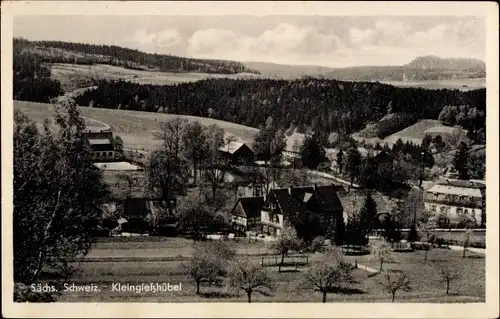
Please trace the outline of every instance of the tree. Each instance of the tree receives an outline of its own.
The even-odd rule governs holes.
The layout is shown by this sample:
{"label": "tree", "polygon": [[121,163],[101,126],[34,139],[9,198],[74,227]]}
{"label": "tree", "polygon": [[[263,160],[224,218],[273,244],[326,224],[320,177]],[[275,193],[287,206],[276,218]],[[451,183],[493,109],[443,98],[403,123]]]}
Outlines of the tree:
{"label": "tree", "polygon": [[453,159],[453,165],[454,169],[458,172],[460,180],[461,179],[468,179],[469,177],[467,166],[468,158],[468,154],[469,148],[465,142],[461,142],[457,150]]}
{"label": "tree", "polygon": [[432,212],[426,211],[422,215],[419,220],[417,226],[417,231],[420,238],[425,238],[426,242],[423,247],[425,252],[424,260],[427,260],[428,255],[428,251],[431,249],[435,239],[434,231],[437,227],[437,223],[436,218],[432,217]]}
{"label": "tree", "polygon": [[204,180],[210,185],[211,191],[211,197],[212,201],[215,201],[217,192],[224,180],[226,175],[226,171],[230,165],[230,160],[223,155],[220,151],[221,147],[228,144],[224,139],[224,130],[216,125],[212,125],[207,128],[205,149],[206,153],[203,160],[204,176]]}
{"label": "tree", "polygon": [[361,155],[357,149],[358,148],[350,148],[347,152],[347,156],[345,166],[345,168],[347,172],[351,179],[350,183],[352,188],[352,186],[354,181],[359,175],[361,167],[362,161]]}
{"label": "tree", "polygon": [[324,149],[318,140],[317,136],[314,135],[310,137],[306,137],[304,141],[300,150],[301,156],[301,161],[303,166],[311,169],[315,169],[322,163],[327,161],[326,153]]}
{"label": "tree", "polygon": [[377,261],[379,261],[380,265],[379,272],[382,272],[384,262],[389,262],[393,260],[392,251],[391,247],[387,242],[381,241],[376,243],[373,247],[373,254]]}
{"label": "tree", "polygon": [[114,148],[116,152],[122,156],[123,156],[123,152],[124,150],[123,145],[123,141],[121,137],[117,135],[114,138]]}
{"label": "tree", "polygon": [[308,244],[316,237],[322,234],[321,223],[320,216],[313,212],[302,212],[291,216],[291,223],[294,227],[297,233],[298,237]]}
{"label": "tree", "polygon": [[387,272],[384,277],[384,280],[380,281],[379,282],[387,292],[391,293],[392,297],[392,302],[394,302],[397,291],[401,290],[408,291],[410,290],[410,280],[405,272],[391,273]]}
{"label": "tree", "polygon": [[254,292],[258,292],[264,295],[268,295],[274,289],[273,284],[273,279],[268,274],[263,267],[255,263],[248,259],[241,258],[236,260],[232,265],[229,272],[229,286],[235,289],[243,290],[247,294],[248,302],[251,303],[251,297]]}
{"label": "tree", "polygon": [[319,260],[312,261],[311,265],[306,272],[303,284],[312,287],[312,289],[316,290],[322,293],[322,303],[326,302],[327,293],[331,292],[338,291],[346,284],[352,283],[353,279],[351,274],[352,270],[351,264],[343,260],[341,252],[336,248],[332,248],[325,252]]}
{"label": "tree", "polygon": [[209,208],[207,204],[207,196],[202,189],[195,189],[186,196],[180,199],[178,203],[177,210],[180,216],[179,218],[184,229],[188,229],[194,233],[194,240],[198,239],[202,235],[206,232],[215,218],[215,214]]}
{"label": "tree", "polygon": [[206,137],[206,129],[197,121],[192,122],[185,122],[184,130],[182,136],[182,141],[184,145],[186,151],[186,155],[190,160],[192,165],[193,171],[193,175],[194,183],[196,186],[198,173],[198,168],[200,163],[203,159],[205,154],[205,148],[207,144]]}
{"label": "tree", "polygon": [[186,275],[188,275],[195,282],[197,289],[195,294],[200,294],[200,286],[203,281],[214,282],[217,278],[217,277],[225,274],[228,261],[225,257],[229,255],[228,250],[219,247],[215,248],[210,244],[206,246],[198,246],[195,250],[193,256],[188,263],[181,264]]}
{"label": "tree", "polygon": [[267,195],[272,185],[278,182],[281,176],[282,168],[281,162],[282,158],[282,153],[285,148],[285,136],[282,130],[276,130],[270,127],[268,127],[259,131],[254,141],[253,149],[257,158],[264,161],[263,174],[264,191]]}
{"label": "tree", "polygon": [[284,169],[282,170],[279,178],[278,183],[284,187],[293,186],[302,186],[310,184],[310,178],[308,173],[306,169],[293,169],[287,168],[289,169]]}
{"label": "tree", "polygon": [[188,175],[188,163],[185,154],[185,150],[182,141],[182,136],[184,127],[186,120],[179,118],[161,123],[161,131],[156,136],[161,139],[162,145],[159,149],[155,150],[149,154],[145,168],[148,179],[149,188],[151,192],[160,194],[165,201],[168,201],[175,196],[184,192],[187,183]]}
{"label": "tree", "polygon": [[450,264],[445,263],[441,263],[439,267],[440,267],[440,270],[441,282],[446,282],[446,292],[447,296],[449,294],[450,284],[461,277],[461,274],[457,268]]}
{"label": "tree", "polygon": [[339,173],[342,173],[343,167],[343,152],[341,148],[337,154],[336,159]]}
{"label": "tree", "polygon": [[472,239],[473,233],[471,229],[466,229],[464,234],[463,237],[462,243],[463,243],[462,247],[463,249],[463,253],[462,257],[465,258],[467,249],[469,246]]}
{"label": "tree", "polygon": [[378,220],[378,216],[377,205],[371,194],[372,193],[368,193],[366,197],[363,205],[360,211],[359,217],[360,225],[362,233],[367,237],[371,232],[374,227],[377,220]]}
{"label": "tree", "polygon": [[92,163],[91,153],[83,133],[85,125],[78,108],[72,100],[62,99],[55,104],[54,124],[50,126],[47,120],[42,129],[17,110],[14,115],[13,153],[13,170],[14,174],[13,189],[13,207],[14,281],[28,285],[38,280],[42,272],[47,266],[57,271],[59,278],[66,278],[70,273],[70,258],[87,254],[91,246],[93,231],[102,218],[101,206],[107,199],[109,194],[101,173]]}
{"label": "tree", "polygon": [[280,234],[276,240],[272,245],[273,248],[277,253],[281,255],[281,261],[279,267],[279,272],[281,272],[281,268],[284,263],[284,259],[286,255],[291,250],[295,250],[299,248],[301,244],[297,236],[297,233],[294,227],[287,222],[286,222]]}

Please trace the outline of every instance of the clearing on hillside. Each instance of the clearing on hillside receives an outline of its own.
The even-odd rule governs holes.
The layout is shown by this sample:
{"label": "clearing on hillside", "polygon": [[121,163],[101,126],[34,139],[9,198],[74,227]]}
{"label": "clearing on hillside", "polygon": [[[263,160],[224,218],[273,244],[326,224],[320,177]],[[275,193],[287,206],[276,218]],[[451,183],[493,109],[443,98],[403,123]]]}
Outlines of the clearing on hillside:
{"label": "clearing on hillside", "polygon": [[261,75],[248,73],[230,74],[186,73],[179,73],[141,70],[137,70],[103,64],[89,65],[83,65],[56,63],[51,65],[52,74],[52,78],[60,81],[65,93],[73,90],[93,85],[95,80],[125,80],[141,84],[164,85],[170,85],[179,83],[194,82],[201,80],[213,78],[228,78],[233,79],[256,78],[262,78]]}
{"label": "clearing on hillside", "polygon": [[421,144],[422,140],[425,136],[425,131],[433,127],[442,126],[442,122],[438,120],[432,120],[426,119],[428,120],[422,120],[406,128],[387,137],[384,141],[390,145],[394,144],[399,138],[404,142],[408,141],[416,144]]}
{"label": "clearing on hillside", "polygon": [[[207,126],[215,124],[225,130],[226,134],[235,136],[237,140],[248,144],[252,144],[258,129],[234,123],[214,119],[191,116],[170,114],[134,111],[81,107],[83,116],[92,120],[100,121],[110,126],[113,132],[118,135],[123,139],[125,148],[134,149],[143,149],[147,151],[155,149],[160,145],[160,141],[155,138],[155,133],[160,131],[160,122],[179,117],[185,118],[191,121],[198,121],[202,124]],[[42,122],[46,119],[50,119],[53,114],[53,106],[49,104],[20,101],[14,101],[14,108],[20,110],[29,118],[37,122]]]}

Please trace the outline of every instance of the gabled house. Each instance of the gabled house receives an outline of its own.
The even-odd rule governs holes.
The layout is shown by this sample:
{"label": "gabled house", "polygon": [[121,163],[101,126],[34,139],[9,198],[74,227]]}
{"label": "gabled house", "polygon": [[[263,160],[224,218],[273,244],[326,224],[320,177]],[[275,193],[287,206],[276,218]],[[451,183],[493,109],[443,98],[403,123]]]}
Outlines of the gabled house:
{"label": "gabled house", "polygon": [[339,198],[338,192],[344,191],[343,187],[334,185],[324,186],[317,186],[312,186],[275,189],[271,190],[265,201],[261,214],[261,232],[272,235],[280,235],[286,221],[298,214],[302,214],[310,212],[317,214],[320,218],[321,227],[324,232],[330,227],[339,225],[344,222],[343,215],[343,207]]}
{"label": "gabled house", "polygon": [[230,213],[231,219],[231,223],[234,229],[240,231],[244,231],[249,230],[256,227],[260,224],[261,216],[261,211],[264,205],[264,197],[240,197],[233,208]]}
{"label": "gabled house", "polygon": [[244,143],[238,142],[233,142],[228,143],[225,145],[219,148],[219,150],[231,163],[236,164],[242,164],[253,163],[254,159],[254,153],[249,146]]}

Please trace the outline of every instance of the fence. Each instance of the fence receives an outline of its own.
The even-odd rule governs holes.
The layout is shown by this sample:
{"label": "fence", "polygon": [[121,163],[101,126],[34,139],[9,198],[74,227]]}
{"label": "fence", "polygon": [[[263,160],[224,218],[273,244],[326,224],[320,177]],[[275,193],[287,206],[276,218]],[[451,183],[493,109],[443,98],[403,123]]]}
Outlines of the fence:
{"label": "fence", "polygon": [[[282,266],[295,266],[295,267],[308,265],[309,263],[309,256],[305,255],[298,255],[296,256],[285,256]],[[264,267],[270,267],[279,266],[281,263],[281,255],[273,255],[275,256],[271,256],[261,257],[261,265]]]}

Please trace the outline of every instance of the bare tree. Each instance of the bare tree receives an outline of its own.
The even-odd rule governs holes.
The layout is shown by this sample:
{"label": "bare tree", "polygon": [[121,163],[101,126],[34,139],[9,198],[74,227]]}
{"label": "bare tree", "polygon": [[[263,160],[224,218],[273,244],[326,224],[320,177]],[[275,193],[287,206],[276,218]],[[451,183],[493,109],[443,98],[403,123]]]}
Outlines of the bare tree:
{"label": "bare tree", "polygon": [[320,291],[322,294],[322,303],[326,302],[327,293],[339,289],[344,285],[352,282],[353,281],[351,273],[352,271],[352,265],[343,260],[341,252],[336,248],[332,248],[325,252],[321,259],[313,261],[306,274],[303,284],[311,287],[316,290]]}
{"label": "bare tree", "polygon": [[185,274],[189,276],[195,283],[197,288],[196,293],[200,294],[200,286],[203,281],[206,281],[212,283],[216,281],[217,277],[224,276],[227,274],[227,269],[229,261],[233,259],[235,255],[235,251],[226,244],[222,242],[212,242],[197,247],[194,252],[193,256],[188,263],[182,264]]}
{"label": "bare tree", "polygon": [[402,272],[394,273],[388,273],[384,276],[384,280],[379,282],[383,287],[387,291],[392,294],[392,302],[394,302],[397,291],[401,290],[406,291],[411,290],[410,286],[410,282],[406,273]]}
{"label": "bare tree", "polygon": [[205,153],[206,141],[206,129],[197,121],[192,122],[186,122],[185,124],[184,131],[182,137],[183,143],[186,149],[186,155],[190,160],[192,165],[193,173],[194,184],[198,183],[197,182],[198,170],[199,165],[203,158]]}
{"label": "bare tree", "polygon": [[224,181],[227,169],[230,163],[228,159],[220,152],[220,148],[225,145],[224,134],[224,130],[216,125],[212,125],[207,128],[207,136],[205,150],[206,152],[203,159],[204,169],[204,179],[210,186],[212,192],[211,196],[212,200],[215,200],[219,187]]}
{"label": "bare tree", "polygon": [[461,277],[461,273],[456,268],[451,265],[445,263],[441,263],[440,266],[440,270],[441,282],[446,282],[446,293],[448,296],[450,287],[451,282],[452,282]]}
{"label": "bare tree", "polygon": [[425,252],[424,260],[427,260],[428,255],[428,251],[432,249],[432,247],[434,240],[434,231],[437,227],[437,219],[433,216],[432,212],[425,210],[422,214],[417,224],[417,230],[419,237],[426,241],[422,244]]}
{"label": "bare tree", "polygon": [[264,295],[267,295],[274,290],[273,281],[272,279],[261,265],[255,263],[248,259],[244,258],[245,259],[237,259],[230,268],[229,273],[229,286],[234,289],[243,290],[247,294],[248,302],[251,303],[251,297],[254,292],[257,292]]}
{"label": "bare tree", "polygon": [[161,131],[156,136],[162,140],[162,147],[150,153],[146,166],[150,191],[154,193],[159,192],[165,201],[169,201],[176,193],[183,192],[187,183],[188,171],[188,162],[185,156],[185,150],[182,141],[183,132],[186,121],[180,118],[176,118],[167,122],[161,123]]}
{"label": "bare tree", "polygon": [[472,229],[466,229],[464,234],[463,237],[463,253],[462,257],[465,258],[467,249],[469,246],[472,239],[473,234]]}
{"label": "bare tree", "polygon": [[281,268],[284,263],[284,259],[286,255],[290,250],[294,250],[300,248],[300,241],[298,238],[295,228],[286,222],[280,234],[277,239],[273,244],[273,248],[277,253],[281,255],[281,261],[279,265],[279,272],[281,272]]}
{"label": "bare tree", "polygon": [[384,241],[380,241],[373,246],[373,254],[375,258],[379,261],[380,265],[379,272],[382,272],[383,268],[383,264],[386,262],[389,262],[393,260],[392,250],[390,244]]}

